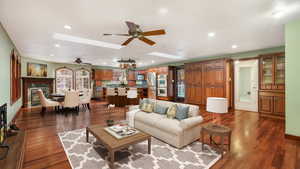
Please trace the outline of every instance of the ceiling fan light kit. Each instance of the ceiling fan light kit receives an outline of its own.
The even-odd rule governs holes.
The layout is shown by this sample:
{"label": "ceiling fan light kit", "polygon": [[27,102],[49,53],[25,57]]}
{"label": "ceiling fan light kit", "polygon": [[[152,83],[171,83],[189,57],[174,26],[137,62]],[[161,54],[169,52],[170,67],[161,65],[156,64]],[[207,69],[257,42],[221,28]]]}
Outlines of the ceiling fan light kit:
{"label": "ceiling fan light kit", "polygon": [[93,64],[89,63],[83,63],[81,59],[82,58],[76,58],[74,62],[74,63],[82,65],[90,65],[91,66]]}
{"label": "ceiling fan light kit", "polygon": [[127,36],[131,37],[127,39],[122,45],[122,46],[126,46],[127,45],[134,39],[138,39],[149,45],[154,46],[152,45],[156,44],[156,43],[145,36],[153,36],[162,35],[166,34],[165,30],[163,29],[151,31],[143,32],[140,27],[140,26],[132,22],[128,21],[125,22],[129,29],[128,32],[128,34],[102,34],[105,36]]}

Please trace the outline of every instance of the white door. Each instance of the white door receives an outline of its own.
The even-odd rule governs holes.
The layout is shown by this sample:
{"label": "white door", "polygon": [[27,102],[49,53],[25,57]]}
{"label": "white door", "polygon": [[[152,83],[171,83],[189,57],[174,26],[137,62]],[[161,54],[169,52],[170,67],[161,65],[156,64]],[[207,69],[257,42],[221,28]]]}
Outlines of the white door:
{"label": "white door", "polygon": [[235,109],[242,110],[253,111],[257,112],[258,110],[258,61],[256,58],[255,60],[237,61],[234,62],[235,74]]}

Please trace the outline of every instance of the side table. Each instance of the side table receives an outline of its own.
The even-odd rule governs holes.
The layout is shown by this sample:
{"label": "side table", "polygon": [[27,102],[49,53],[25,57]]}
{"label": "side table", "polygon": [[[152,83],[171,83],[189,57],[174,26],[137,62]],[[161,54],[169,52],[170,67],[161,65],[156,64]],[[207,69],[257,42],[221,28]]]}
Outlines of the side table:
{"label": "side table", "polygon": [[[225,149],[224,148],[224,140],[225,137],[228,137],[228,142],[227,147],[228,145],[228,151],[230,151],[231,135],[231,129],[228,127],[221,125],[210,123],[202,127],[201,133],[202,149],[204,149],[204,138],[205,134],[208,134],[210,138],[210,140],[209,145],[213,145],[212,144],[216,145],[217,149],[218,149],[222,156],[223,158],[223,153]],[[219,136],[221,137],[221,141],[220,144],[217,144],[213,139],[214,136]]]}

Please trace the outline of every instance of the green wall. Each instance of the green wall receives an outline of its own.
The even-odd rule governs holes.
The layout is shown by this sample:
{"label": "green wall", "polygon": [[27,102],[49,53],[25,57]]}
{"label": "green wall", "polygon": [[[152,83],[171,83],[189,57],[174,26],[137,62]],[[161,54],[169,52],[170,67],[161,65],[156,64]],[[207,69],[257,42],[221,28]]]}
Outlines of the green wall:
{"label": "green wall", "polygon": [[300,136],[300,96],[300,74],[299,76],[300,68],[299,64],[300,62],[300,20],[299,20],[286,24],[285,30],[286,48],[286,133],[291,135]]}
{"label": "green wall", "polygon": [[19,99],[15,104],[11,105],[10,102],[10,57],[12,49],[16,47],[14,46],[13,42],[10,39],[3,27],[1,23],[0,24],[0,83],[0,105],[7,103],[8,105],[8,122],[10,122],[16,113],[20,108],[22,103],[22,99]]}

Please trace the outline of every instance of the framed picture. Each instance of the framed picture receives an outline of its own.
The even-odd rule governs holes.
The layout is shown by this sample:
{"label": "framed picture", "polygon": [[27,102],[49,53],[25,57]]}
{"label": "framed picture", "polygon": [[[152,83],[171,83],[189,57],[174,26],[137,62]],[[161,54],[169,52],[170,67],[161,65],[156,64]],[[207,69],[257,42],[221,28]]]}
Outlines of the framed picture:
{"label": "framed picture", "polygon": [[47,64],[30,63],[27,63],[27,76],[40,77],[47,77]]}

